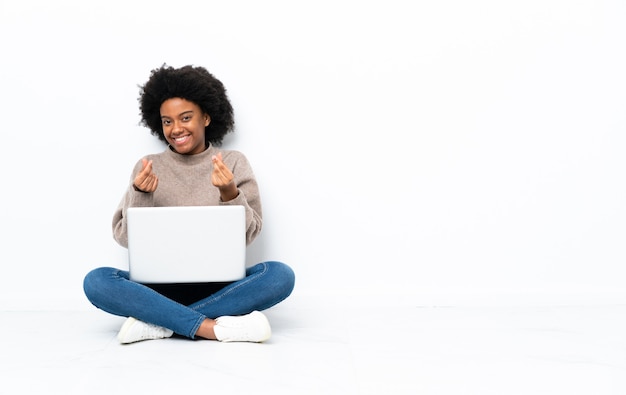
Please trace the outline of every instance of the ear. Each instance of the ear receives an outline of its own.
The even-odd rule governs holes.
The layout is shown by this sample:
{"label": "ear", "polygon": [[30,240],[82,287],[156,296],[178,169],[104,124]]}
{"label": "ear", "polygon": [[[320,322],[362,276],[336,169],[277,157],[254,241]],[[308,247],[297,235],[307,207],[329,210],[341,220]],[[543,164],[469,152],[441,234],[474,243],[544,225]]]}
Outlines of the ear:
{"label": "ear", "polygon": [[205,114],[205,127],[207,127],[210,123],[211,119],[209,115],[207,114]]}

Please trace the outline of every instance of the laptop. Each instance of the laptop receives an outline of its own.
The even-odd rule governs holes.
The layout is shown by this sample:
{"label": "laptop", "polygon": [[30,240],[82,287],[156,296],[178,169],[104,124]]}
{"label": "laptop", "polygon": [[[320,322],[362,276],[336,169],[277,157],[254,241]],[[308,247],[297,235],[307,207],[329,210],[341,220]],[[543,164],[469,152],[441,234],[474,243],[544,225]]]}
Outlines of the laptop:
{"label": "laptop", "polygon": [[246,263],[246,247],[245,208],[239,205],[226,206],[142,207],[132,207],[127,209],[128,252],[130,280],[148,284],[223,282],[240,280],[245,277]]}

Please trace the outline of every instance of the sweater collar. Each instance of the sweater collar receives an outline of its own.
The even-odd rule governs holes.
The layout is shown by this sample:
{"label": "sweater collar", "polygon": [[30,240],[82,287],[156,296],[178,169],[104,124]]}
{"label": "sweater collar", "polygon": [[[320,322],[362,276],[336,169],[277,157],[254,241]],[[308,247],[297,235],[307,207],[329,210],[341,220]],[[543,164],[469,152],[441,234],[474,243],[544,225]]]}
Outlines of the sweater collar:
{"label": "sweater collar", "polygon": [[180,163],[188,165],[195,165],[206,161],[210,162],[213,155],[217,154],[217,149],[211,144],[209,144],[209,147],[202,152],[198,154],[192,155],[186,155],[180,154],[175,151],[168,145],[166,152],[167,156]]}

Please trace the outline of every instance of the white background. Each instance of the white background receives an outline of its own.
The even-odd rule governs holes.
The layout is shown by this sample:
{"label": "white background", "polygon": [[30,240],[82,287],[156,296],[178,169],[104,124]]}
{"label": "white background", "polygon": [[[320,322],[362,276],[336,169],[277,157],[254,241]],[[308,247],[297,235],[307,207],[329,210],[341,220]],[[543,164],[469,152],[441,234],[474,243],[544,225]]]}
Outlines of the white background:
{"label": "white background", "polygon": [[223,146],[246,153],[260,182],[264,211],[264,233],[250,248],[249,261],[278,259],[292,266],[298,275],[294,296],[337,295],[338,301],[372,303],[385,299],[415,305],[481,303],[626,303],[625,226],[626,111],[626,3],[618,0],[450,1],[58,1],[0,0],[1,103],[3,148],[0,163],[2,186],[0,215],[2,280],[0,309],[91,309],[82,292],[82,277],[96,266],[127,267],[125,252],[111,237],[111,216],[128,183],[131,168],[141,156],[164,148],[139,122],[138,92],[151,70],[164,64],[205,66],[225,84],[235,108],[237,128]]}

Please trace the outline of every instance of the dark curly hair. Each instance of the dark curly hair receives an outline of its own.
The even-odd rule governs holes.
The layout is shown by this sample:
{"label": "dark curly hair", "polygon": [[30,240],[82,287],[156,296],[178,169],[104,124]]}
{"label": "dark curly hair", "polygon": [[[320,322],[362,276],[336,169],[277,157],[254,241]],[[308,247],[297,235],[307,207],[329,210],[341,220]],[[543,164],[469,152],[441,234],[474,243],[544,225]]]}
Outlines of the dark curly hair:
{"label": "dark curly hair", "polygon": [[139,99],[140,105],[141,124],[148,127],[153,135],[157,136],[162,141],[167,143],[163,131],[160,110],[161,104],[165,101],[172,98],[181,98],[195,103],[206,113],[210,116],[211,121],[205,129],[205,137],[207,145],[211,143],[216,146],[220,146],[225,135],[234,130],[234,112],[223,84],[203,67],[196,67],[189,65],[178,68],[174,68],[165,64],[159,68],[152,70],[149,80],[140,88],[140,95]]}

